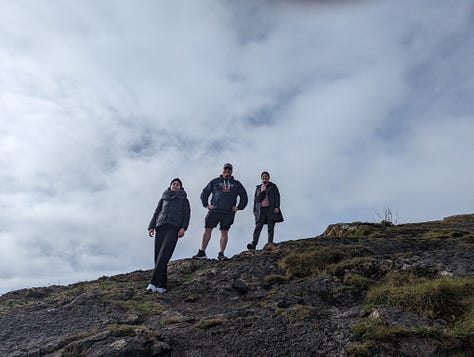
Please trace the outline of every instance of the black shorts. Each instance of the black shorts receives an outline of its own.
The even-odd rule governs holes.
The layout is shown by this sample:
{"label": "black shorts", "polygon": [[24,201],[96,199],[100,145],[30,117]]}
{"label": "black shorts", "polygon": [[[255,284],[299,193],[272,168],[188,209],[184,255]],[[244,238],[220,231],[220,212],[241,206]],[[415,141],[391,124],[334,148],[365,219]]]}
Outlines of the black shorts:
{"label": "black shorts", "polygon": [[220,230],[229,230],[231,225],[232,225],[234,220],[235,214],[234,212],[229,213],[219,212],[215,212],[211,210],[207,214],[205,218],[205,228],[215,228],[219,222],[220,224]]}

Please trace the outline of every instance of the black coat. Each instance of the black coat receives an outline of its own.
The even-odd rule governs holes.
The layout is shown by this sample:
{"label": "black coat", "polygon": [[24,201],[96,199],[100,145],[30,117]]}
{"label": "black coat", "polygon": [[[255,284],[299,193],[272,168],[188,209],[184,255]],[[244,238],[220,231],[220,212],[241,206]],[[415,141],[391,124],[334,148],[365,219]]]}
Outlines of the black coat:
{"label": "black coat", "polygon": [[267,195],[269,202],[269,209],[272,213],[275,207],[280,209],[280,194],[277,185],[271,182],[268,182],[265,191],[261,192],[261,184],[257,185],[254,198],[254,206],[253,210],[255,217],[256,222],[260,221],[261,203]]}
{"label": "black coat", "polygon": [[187,229],[190,221],[190,205],[186,193],[183,188],[178,191],[172,191],[168,188],[163,194],[161,199],[159,201],[152,218],[147,229],[154,229],[168,223],[174,227]]}

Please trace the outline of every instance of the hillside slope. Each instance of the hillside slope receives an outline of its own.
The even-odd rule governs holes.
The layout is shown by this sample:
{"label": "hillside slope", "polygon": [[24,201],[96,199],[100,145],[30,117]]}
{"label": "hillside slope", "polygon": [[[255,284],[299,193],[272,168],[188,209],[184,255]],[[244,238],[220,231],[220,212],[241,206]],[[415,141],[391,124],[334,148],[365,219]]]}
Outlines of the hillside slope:
{"label": "hillside slope", "polygon": [[322,235],[312,238],[283,242],[255,251],[245,251],[224,262],[215,260],[199,261],[184,259],[171,262],[169,270],[169,292],[161,295],[144,291],[152,271],[139,271],[66,286],[54,286],[13,291],[0,297],[0,356],[57,356],[62,355],[115,356],[332,356],[395,355],[399,356],[472,355],[474,345],[474,214],[449,217],[439,221],[397,225],[386,225],[357,222],[331,225]]}

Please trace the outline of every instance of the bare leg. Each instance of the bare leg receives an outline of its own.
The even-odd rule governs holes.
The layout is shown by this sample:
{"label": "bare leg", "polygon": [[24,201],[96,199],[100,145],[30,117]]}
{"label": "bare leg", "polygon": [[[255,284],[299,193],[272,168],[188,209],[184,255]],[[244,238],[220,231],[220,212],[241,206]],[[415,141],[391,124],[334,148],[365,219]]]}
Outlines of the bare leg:
{"label": "bare leg", "polygon": [[228,240],[228,230],[221,230],[220,245],[220,250],[223,254],[226,247]]}
{"label": "bare leg", "polygon": [[205,228],[202,239],[201,251],[205,251],[207,247],[211,237],[212,229],[214,228]]}

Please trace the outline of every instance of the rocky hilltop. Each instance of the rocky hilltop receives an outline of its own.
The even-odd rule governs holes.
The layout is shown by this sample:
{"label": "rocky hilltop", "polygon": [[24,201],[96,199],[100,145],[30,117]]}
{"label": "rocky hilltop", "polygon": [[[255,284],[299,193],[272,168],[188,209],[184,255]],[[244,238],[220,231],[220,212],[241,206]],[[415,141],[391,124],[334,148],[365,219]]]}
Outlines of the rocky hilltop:
{"label": "rocky hilltop", "polygon": [[138,271],[70,285],[28,289],[11,292],[0,297],[0,356],[326,356],[434,356],[471,356],[474,346],[474,214],[449,217],[439,221],[397,225],[356,222],[331,225],[322,235],[312,238],[282,242],[256,251],[245,251],[224,262],[215,260],[197,261],[186,259],[170,262],[169,292],[162,295],[144,291],[152,271]]}

